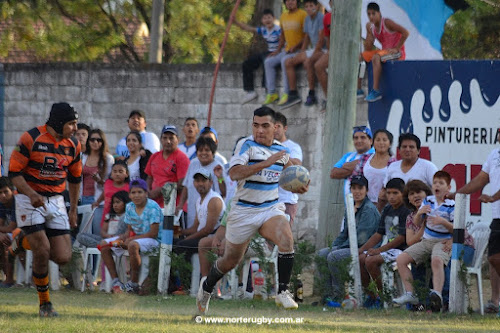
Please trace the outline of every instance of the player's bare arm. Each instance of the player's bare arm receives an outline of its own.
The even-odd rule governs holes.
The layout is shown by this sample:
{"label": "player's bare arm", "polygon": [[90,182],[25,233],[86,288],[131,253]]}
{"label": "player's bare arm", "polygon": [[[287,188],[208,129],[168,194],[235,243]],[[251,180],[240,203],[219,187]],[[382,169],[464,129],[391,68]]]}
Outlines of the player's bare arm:
{"label": "player's bare arm", "polygon": [[270,156],[267,160],[251,165],[237,165],[232,167],[229,171],[230,178],[234,181],[241,180],[247,178],[264,169],[271,166],[275,163],[281,159],[287,154],[286,150],[282,150]]}
{"label": "player's bare arm", "polygon": [[28,185],[26,181],[22,175],[14,177],[11,178],[12,184],[16,187],[18,192],[27,196],[30,198],[31,205],[36,208],[44,206],[43,197],[35,191]]}
{"label": "player's bare arm", "polygon": [[[489,182],[490,181],[489,176],[486,172],[482,171],[476,176],[470,182],[458,190],[457,193],[467,194],[471,194],[475,192],[483,189]],[[455,193],[454,193],[449,192],[445,197],[449,199],[454,199],[455,197]]]}
{"label": "player's bare arm", "polygon": [[80,183],[72,183],[68,182],[68,186],[70,201],[70,208],[68,214],[69,221],[71,229],[72,228],[76,228],[77,226],[77,209],[78,201],[79,197]]}

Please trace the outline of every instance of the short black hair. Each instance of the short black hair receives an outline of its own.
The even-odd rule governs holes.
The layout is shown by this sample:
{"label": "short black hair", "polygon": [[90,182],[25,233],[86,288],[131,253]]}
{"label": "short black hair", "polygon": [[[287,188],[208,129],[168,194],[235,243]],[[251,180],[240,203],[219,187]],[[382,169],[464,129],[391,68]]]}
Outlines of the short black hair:
{"label": "short black hair", "polygon": [[280,112],[276,112],[275,114],[276,122],[277,122],[281,123],[285,128],[287,125],[287,119],[285,115]]}
{"label": "short black hair", "polygon": [[217,145],[213,140],[213,139],[209,137],[206,137],[200,136],[196,142],[196,149],[197,151],[202,147],[207,145],[214,155],[217,149]]}
{"label": "short black hair", "polygon": [[266,15],[270,15],[274,17],[274,14],[272,10],[268,8],[266,9],[264,9],[262,13],[262,16]]}
{"label": "short black hair", "polygon": [[262,106],[254,111],[254,117],[257,116],[262,117],[266,116],[270,116],[274,124],[276,121],[276,112],[272,109],[266,106]]}
{"label": "short black hair", "polygon": [[[301,5],[300,4],[300,0],[297,0],[297,6]],[[288,0],[283,0],[283,2],[286,6],[286,1]]]}
{"label": "short black hair", "polygon": [[82,123],[78,123],[77,125],[77,129],[79,130],[83,129],[87,131],[89,133],[91,129],[90,126],[86,125],[88,124]]}
{"label": "short black hair", "polygon": [[316,0],[304,0],[304,4],[307,3],[313,3],[314,5],[318,5],[318,1]]}
{"label": "short black hair", "polygon": [[400,178],[392,178],[391,181],[390,179],[386,185],[386,189],[394,189],[398,190],[402,193],[403,193],[405,185],[405,182]]}
{"label": "short black hair", "polygon": [[8,177],[3,176],[1,177],[0,178],[0,189],[1,189],[5,187],[9,187],[8,188],[13,191],[14,189],[14,187],[11,181]]}
{"label": "short black hair", "polygon": [[197,127],[199,127],[199,123],[197,119],[194,117],[190,117],[186,118],[186,119],[184,123],[184,125],[189,121],[195,121],[197,125]]}
{"label": "short black hair", "polygon": [[374,2],[370,2],[367,6],[367,10],[373,10],[379,12],[380,12],[380,8],[378,4]]}
{"label": "short black hair", "polygon": [[411,133],[405,133],[401,135],[400,135],[398,143],[398,148],[401,148],[402,142],[408,140],[414,141],[416,144],[417,149],[420,150],[421,146],[421,142],[419,138],[415,135]]}

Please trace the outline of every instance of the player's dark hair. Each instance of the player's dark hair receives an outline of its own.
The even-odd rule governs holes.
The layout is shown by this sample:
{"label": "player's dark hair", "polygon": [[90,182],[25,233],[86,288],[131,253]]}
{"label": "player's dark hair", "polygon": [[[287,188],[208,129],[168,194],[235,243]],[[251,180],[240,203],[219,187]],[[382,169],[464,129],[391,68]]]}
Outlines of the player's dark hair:
{"label": "player's dark hair", "polygon": [[400,178],[394,178],[390,180],[389,181],[386,186],[386,189],[394,189],[398,190],[402,193],[403,193],[405,185],[405,182]]}
{"label": "player's dark hair", "polygon": [[199,137],[197,141],[196,142],[196,149],[197,151],[201,149],[201,148],[205,146],[209,147],[210,150],[214,155],[217,149],[217,145],[213,140],[212,138],[208,137]]}
{"label": "player's dark hair", "polygon": [[254,117],[256,116],[260,117],[269,116],[271,117],[273,123],[277,122],[276,121],[276,112],[272,109],[266,106],[262,106],[254,111]]}
{"label": "player's dark hair", "polygon": [[11,181],[8,177],[3,176],[1,177],[0,178],[0,189],[1,189],[5,187],[9,187],[8,188],[13,191],[14,189],[14,187]]}
{"label": "player's dark hair", "polygon": [[374,2],[370,2],[367,6],[367,10],[373,10],[379,12],[380,12],[380,8],[378,4]]}
{"label": "player's dark hair", "polygon": [[[377,136],[377,135],[383,133],[387,135],[389,141],[391,146],[392,146],[393,140],[393,136],[391,132],[385,129],[380,129],[376,131],[375,132],[373,136],[373,141],[374,143]],[[388,152],[391,157],[393,154],[390,147],[389,148]]]}
{"label": "player's dark hair", "polygon": [[438,171],[434,174],[433,179],[437,178],[442,179],[444,179],[448,186],[449,185],[451,184],[451,177],[449,173],[443,170],[439,170],[441,171]]}
{"label": "player's dark hair", "polygon": [[432,195],[432,191],[427,184],[419,180],[410,180],[406,185],[403,192],[403,199],[405,203],[405,204],[410,210],[415,211],[420,207],[416,207],[409,202],[409,198],[408,197],[411,191],[417,193],[423,191],[426,193],[426,196]]}
{"label": "player's dark hair", "polygon": [[262,13],[262,16],[266,15],[270,15],[274,17],[274,14],[272,10],[270,9],[264,9]]}
{"label": "player's dark hair", "polygon": [[276,115],[276,122],[277,122],[281,123],[285,128],[287,125],[287,119],[285,115],[279,112],[276,112],[275,117]]}
{"label": "player's dark hair", "polygon": [[401,148],[402,142],[408,140],[414,141],[416,144],[417,149],[420,150],[421,146],[421,142],[419,138],[415,135],[411,133],[403,133],[399,138],[398,144],[398,148]]}
{"label": "player's dark hair", "polygon": [[78,123],[77,125],[77,129],[79,130],[83,129],[87,131],[87,133],[89,133],[91,129],[90,126],[86,125],[88,124],[82,123]]}
{"label": "player's dark hair", "polygon": [[186,119],[184,123],[184,125],[189,121],[195,121],[197,125],[198,129],[199,127],[199,123],[197,119],[193,117],[190,117],[186,118]]}

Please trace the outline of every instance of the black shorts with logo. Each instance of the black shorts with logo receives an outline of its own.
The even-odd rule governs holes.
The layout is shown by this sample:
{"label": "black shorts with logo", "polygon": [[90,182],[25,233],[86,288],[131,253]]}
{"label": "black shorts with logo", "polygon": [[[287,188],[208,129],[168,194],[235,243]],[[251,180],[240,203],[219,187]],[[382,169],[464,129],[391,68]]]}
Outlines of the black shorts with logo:
{"label": "black shorts with logo", "polygon": [[490,233],[488,245],[488,256],[491,256],[500,253],[500,219],[493,219],[493,220],[490,226],[491,231]]}

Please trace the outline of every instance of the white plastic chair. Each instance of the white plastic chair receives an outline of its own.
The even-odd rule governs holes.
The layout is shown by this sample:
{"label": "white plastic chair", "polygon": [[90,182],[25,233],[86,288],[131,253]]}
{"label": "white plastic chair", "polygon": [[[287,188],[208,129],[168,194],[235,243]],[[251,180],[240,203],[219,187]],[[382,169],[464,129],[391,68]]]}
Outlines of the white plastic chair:
{"label": "white plastic chair", "polygon": [[199,289],[200,279],[200,264],[199,255],[200,254],[196,253],[191,256],[192,272],[191,279],[190,296],[192,297],[196,297]]}
{"label": "white plastic chair", "polygon": [[483,297],[482,278],[482,274],[481,270],[482,266],[482,259],[486,249],[488,242],[490,231],[489,223],[483,222],[474,225],[469,232],[474,239],[475,251],[473,259],[471,266],[467,267],[467,277],[469,281],[471,276],[471,275],[475,274],[477,278],[477,283],[479,298],[479,303],[480,311],[481,315],[484,315],[484,304]]}
{"label": "white plastic chair", "polygon": [[[380,267],[381,272],[382,276],[382,281],[389,287],[395,287],[399,294],[405,294],[405,289],[398,271],[397,270],[397,264],[395,261],[389,265],[384,262]],[[383,239],[382,245],[388,244],[388,238],[386,234]],[[390,304],[388,302],[384,302],[384,308],[388,308]]]}
{"label": "white plastic chair", "polygon": [[[123,283],[127,282],[127,265],[126,258],[130,256],[127,250],[119,257],[112,254],[115,262],[116,268],[119,278]],[[138,284],[141,286],[146,279],[149,273],[149,260],[150,254],[141,254],[141,265],[139,273],[139,279]],[[111,290],[111,285],[112,279],[106,266],[105,273],[105,291],[109,293]]]}

